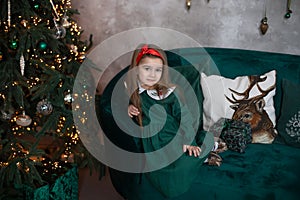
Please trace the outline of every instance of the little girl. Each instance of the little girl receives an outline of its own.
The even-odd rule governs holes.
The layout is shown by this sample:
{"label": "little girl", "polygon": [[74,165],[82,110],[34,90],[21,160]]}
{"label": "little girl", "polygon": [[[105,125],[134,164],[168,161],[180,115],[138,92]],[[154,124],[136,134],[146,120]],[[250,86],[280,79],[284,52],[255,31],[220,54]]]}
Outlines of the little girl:
{"label": "little girl", "polygon": [[[182,148],[182,155],[177,159],[164,168],[151,172],[146,173],[147,177],[152,184],[167,197],[172,197],[177,196],[188,190],[205,158],[199,158],[201,151],[200,147],[196,143],[194,138],[196,134],[197,129],[193,127],[193,119],[178,88],[173,84],[169,83],[168,75],[168,64],[165,52],[155,45],[142,44],[134,51],[126,82],[126,87],[130,96],[130,102],[128,108],[128,115],[143,129],[142,133],[143,135],[139,140],[142,152],[153,152],[165,147],[173,140],[176,134],[180,134],[181,141],[172,143],[171,148],[175,151]],[[151,161],[153,162],[159,162],[159,158]],[[169,157],[167,151],[164,159]],[[156,108],[154,105],[160,105]],[[146,162],[150,162],[146,158]]]}

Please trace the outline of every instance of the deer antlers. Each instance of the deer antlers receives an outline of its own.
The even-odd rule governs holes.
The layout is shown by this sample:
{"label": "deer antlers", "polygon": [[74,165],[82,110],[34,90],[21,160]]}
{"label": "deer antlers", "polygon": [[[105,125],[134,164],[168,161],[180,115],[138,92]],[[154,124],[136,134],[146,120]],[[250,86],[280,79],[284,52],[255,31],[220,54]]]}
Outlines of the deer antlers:
{"label": "deer antlers", "polygon": [[[232,99],[231,99],[225,95],[226,99],[233,104],[238,104],[244,102],[255,101],[267,96],[267,94],[275,88],[276,84],[275,82],[272,86],[271,85],[268,89],[264,90],[260,87],[258,83],[260,82],[264,82],[265,81],[267,77],[252,76],[248,76],[249,81],[250,83],[248,87],[245,91],[240,93],[241,92],[234,91],[234,90],[230,88],[228,89],[232,92],[231,97],[232,95]],[[261,94],[256,96],[249,99],[248,100],[249,96],[251,90],[256,84],[258,89],[261,93]],[[238,99],[233,95],[235,94],[239,96],[243,96],[243,98],[242,99]]]}

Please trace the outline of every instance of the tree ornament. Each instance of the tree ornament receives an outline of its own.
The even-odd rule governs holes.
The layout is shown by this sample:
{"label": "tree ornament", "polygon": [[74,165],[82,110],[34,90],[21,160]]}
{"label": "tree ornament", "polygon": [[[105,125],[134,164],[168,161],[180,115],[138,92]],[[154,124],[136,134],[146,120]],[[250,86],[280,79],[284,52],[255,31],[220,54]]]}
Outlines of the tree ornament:
{"label": "tree ornament", "polygon": [[290,18],[292,13],[292,12],[291,8],[290,10],[291,0],[287,0],[287,11],[285,15],[283,16],[287,19]]}
{"label": "tree ornament", "polygon": [[4,60],[3,59],[3,54],[1,50],[0,51],[0,61]]}
{"label": "tree ornament", "polygon": [[21,24],[24,28],[30,27],[28,25],[28,21],[24,19],[20,22]]}
{"label": "tree ornament", "polygon": [[64,98],[64,101],[67,103],[71,103],[75,100],[74,99],[71,94],[72,93],[67,93]]}
{"label": "tree ornament", "polygon": [[46,42],[44,41],[40,41],[38,44],[38,48],[41,50],[43,50],[47,49],[48,46]]}
{"label": "tree ornament", "polygon": [[9,46],[12,50],[16,50],[18,47],[18,40],[17,39],[13,39],[9,41]]}
{"label": "tree ornament", "polygon": [[16,124],[20,126],[25,126],[23,127],[28,126],[31,124],[32,120],[30,117],[31,116],[26,115],[24,110],[23,113],[17,116],[16,119]]}
{"label": "tree ornament", "polygon": [[56,39],[60,39],[65,37],[66,35],[66,29],[62,26],[57,26],[56,28],[55,37]]}
{"label": "tree ornament", "polygon": [[188,10],[191,8],[191,0],[186,0],[186,6]]}
{"label": "tree ornament", "polygon": [[290,19],[292,11],[291,10],[287,11],[287,12],[284,17],[288,19],[289,17]]}
{"label": "tree ornament", "polygon": [[47,115],[51,114],[53,110],[53,106],[52,106],[51,102],[46,99],[44,99],[39,102],[38,103],[36,108],[38,113],[45,115]]}
{"label": "tree ornament", "polygon": [[82,60],[83,60],[87,57],[86,56],[85,52],[80,52],[78,58]]}
{"label": "tree ornament", "polygon": [[5,120],[10,120],[12,117],[14,113],[14,109],[11,107],[6,110],[6,109],[1,110],[1,118]]}
{"label": "tree ornament", "polygon": [[70,46],[69,44],[69,49],[76,54],[78,53],[78,47],[76,45],[72,44]]}
{"label": "tree ornament", "polygon": [[266,16],[267,9],[266,0],[265,3],[264,16],[261,20],[260,29],[263,36],[267,31],[269,26],[268,23],[268,18]]}
{"label": "tree ornament", "polygon": [[68,28],[72,25],[71,24],[68,20],[69,20],[69,16],[65,15],[67,14],[65,13],[62,19],[62,22],[61,23],[63,27]]}
{"label": "tree ornament", "polygon": [[23,54],[22,54],[20,58],[20,69],[22,76],[24,76],[25,66],[25,60]]}
{"label": "tree ornament", "polygon": [[55,38],[58,39],[64,38],[66,35],[66,31],[65,27],[62,26],[58,24],[55,18],[54,19],[55,28],[54,30],[55,34]]}
{"label": "tree ornament", "polygon": [[37,10],[40,8],[40,5],[38,1],[36,0],[31,0],[31,4],[34,9]]}
{"label": "tree ornament", "polygon": [[267,17],[264,17],[261,21],[260,30],[261,28],[261,32],[263,35],[267,32],[269,25],[268,27],[267,19],[268,21]]}

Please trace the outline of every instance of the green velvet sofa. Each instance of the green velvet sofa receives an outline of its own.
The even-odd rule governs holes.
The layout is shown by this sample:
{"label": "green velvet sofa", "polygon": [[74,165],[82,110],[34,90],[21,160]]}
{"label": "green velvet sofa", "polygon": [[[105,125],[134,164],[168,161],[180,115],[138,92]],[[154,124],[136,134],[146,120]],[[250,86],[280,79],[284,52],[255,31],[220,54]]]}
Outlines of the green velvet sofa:
{"label": "green velvet sofa", "polygon": [[[221,167],[204,164],[189,190],[179,196],[172,198],[172,200],[199,199],[239,199],[259,199],[276,200],[283,199],[287,200],[300,198],[300,147],[299,143],[300,127],[300,90],[300,56],[277,53],[237,49],[215,48],[184,48],[167,51],[170,66],[180,72],[191,83],[197,96],[201,109],[203,96],[200,85],[200,76],[197,67],[206,66],[213,67],[207,70],[212,74],[217,73],[223,76],[232,79],[238,76],[255,75],[260,75],[272,70],[276,69],[276,94],[274,98],[274,104],[276,115],[276,128],[278,135],[272,144],[266,144],[252,143],[248,145],[244,153],[228,150],[220,154],[223,160]],[[117,192],[126,199],[155,200],[167,199],[151,185],[144,174],[122,172],[108,166],[112,182]],[[110,97],[117,80],[127,71],[126,67],[112,79],[105,89],[101,97],[99,117],[102,129],[108,138],[116,145],[123,149],[133,152],[139,152],[133,138],[122,131],[117,125],[112,117]],[[294,124],[294,135],[290,136],[286,133],[287,129],[286,124],[292,120]],[[199,117],[199,130],[202,131],[202,113]]]}

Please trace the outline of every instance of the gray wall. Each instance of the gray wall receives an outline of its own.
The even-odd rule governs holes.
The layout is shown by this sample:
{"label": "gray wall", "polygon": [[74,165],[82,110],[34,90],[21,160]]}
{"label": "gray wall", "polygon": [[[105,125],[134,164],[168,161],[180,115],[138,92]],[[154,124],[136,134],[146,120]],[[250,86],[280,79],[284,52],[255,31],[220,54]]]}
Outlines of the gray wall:
{"label": "gray wall", "polygon": [[[130,29],[142,27],[159,27],[171,29],[185,34],[192,38],[205,47],[220,47],[245,49],[284,53],[300,55],[300,0],[292,0],[291,8],[293,11],[291,18],[287,19],[283,18],[286,12],[286,0],[208,0],[192,0],[192,6],[188,12],[185,6],[185,0],[72,0],[72,7],[79,10],[80,15],[76,17],[79,25],[84,31],[82,39],[88,39],[90,34],[93,34],[94,47],[113,35]],[[116,73],[129,64],[131,56],[127,55],[117,60],[108,68],[104,71],[98,84],[98,90],[101,94],[106,85],[109,81]],[[267,2],[267,13],[269,28],[265,35],[261,35],[259,27],[261,19],[264,17],[265,2]]]}
{"label": "gray wall", "polygon": [[[212,47],[222,47],[248,49],[295,54],[300,55],[300,0],[292,0],[291,5],[293,12],[290,19],[283,18],[286,11],[286,0],[208,0],[192,0],[192,8],[188,11],[185,7],[185,0],[72,0],[72,6],[80,11],[80,16],[77,16],[77,21],[84,31],[83,39],[87,39],[90,33],[94,35],[94,46],[100,43],[107,38],[117,33],[134,28],[154,26],[173,29],[188,35],[197,41],[203,46]],[[264,15],[264,6],[266,1],[267,3],[267,13],[269,28],[265,35],[261,35],[259,29],[260,21]]]}

